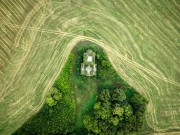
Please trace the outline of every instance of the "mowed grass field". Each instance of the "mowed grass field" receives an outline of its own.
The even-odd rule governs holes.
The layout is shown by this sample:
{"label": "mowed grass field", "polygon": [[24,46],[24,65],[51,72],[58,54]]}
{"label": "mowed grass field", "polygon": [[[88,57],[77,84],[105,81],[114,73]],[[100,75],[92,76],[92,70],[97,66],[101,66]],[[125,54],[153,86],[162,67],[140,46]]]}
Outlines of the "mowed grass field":
{"label": "mowed grass field", "polygon": [[146,119],[149,126],[159,133],[166,132],[180,132],[180,64],[180,1],[178,0],[90,0],[28,0],[24,1],[18,0],[2,0],[0,3],[0,88],[0,134],[11,134],[42,107],[47,92],[52,86],[55,80],[61,71],[73,47],[80,41],[91,41],[101,46],[106,52],[110,61],[120,76],[139,92],[145,96],[149,101]]}

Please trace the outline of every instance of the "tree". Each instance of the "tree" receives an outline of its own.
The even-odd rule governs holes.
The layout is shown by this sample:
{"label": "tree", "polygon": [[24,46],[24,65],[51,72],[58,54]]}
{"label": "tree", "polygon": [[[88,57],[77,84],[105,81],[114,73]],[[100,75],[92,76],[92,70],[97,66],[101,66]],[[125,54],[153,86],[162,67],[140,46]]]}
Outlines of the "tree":
{"label": "tree", "polygon": [[57,100],[56,102],[51,96],[46,98],[46,103],[50,106],[52,107],[53,106],[57,104]]}
{"label": "tree", "polygon": [[56,105],[58,101],[62,98],[62,94],[57,88],[53,87],[49,92],[46,98],[46,103],[51,107]]}
{"label": "tree", "polygon": [[62,98],[62,93],[56,88],[54,86],[50,92],[52,93],[50,93],[53,98],[58,101]]}
{"label": "tree", "polygon": [[133,110],[131,106],[129,104],[125,104],[127,105],[123,106],[124,112],[124,119],[127,121],[133,114],[132,110]]}
{"label": "tree", "polygon": [[110,67],[111,64],[110,63],[108,60],[102,60],[101,65],[104,67],[108,67],[106,68]]}
{"label": "tree", "polygon": [[101,102],[96,102],[94,105],[94,109],[96,110],[100,109],[101,105]]}
{"label": "tree", "polygon": [[133,109],[135,109],[135,111],[140,111],[144,113],[146,105],[148,102],[146,99],[139,94],[134,94],[134,96],[130,99],[130,103],[132,104]]}
{"label": "tree", "polygon": [[96,113],[99,117],[100,118],[104,120],[109,118],[111,116],[111,112],[110,108],[106,107],[101,107],[100,109],[96,110]]}
{"label": "tree", "polygon": [[148,102],[144,97],[137,93],[135,93],[133,97],[130,99],[130,103],[133,109],[136,120],[136,124],[135,122],[136,126],[135,125],[136,129],[137,130],[141,129],[142,126],[144,121],[145,121],[144,112],[145,114],[146,106]]}
{"label": "tree", "polygon": [[102,101],[109,101],[110,99],[110,93],[108,89],[104,89],[106,90],[101,90],[99,94],[99,99]]}
{"label": "tree", "polygon": [[111,123],[115,126],[117,126],[119,123],[119,119],[116,115],[115,117],[111,117]]}
{"label": "tree", "polygon": [[121,121],[123,120],[124,109],[118,105],[116,105],[113,110],[113,112],[112,110],[113,115],[118,116],[120,122]]}
{"label": "tree", "polygon": [[98,126],[98,120],[97,119],[93,119],[90,115],[85,115],[84,118],[83,123],[86,128],[89,132],[93,132],[93,133],[97,134],[101,132],[100,128]]}
{"label": "tree", "polygon": [[122,101],[126,100],[126,96],[123,90],[117,89],[115,90],[113,90],[112,96],[112,100],[115,101]]}

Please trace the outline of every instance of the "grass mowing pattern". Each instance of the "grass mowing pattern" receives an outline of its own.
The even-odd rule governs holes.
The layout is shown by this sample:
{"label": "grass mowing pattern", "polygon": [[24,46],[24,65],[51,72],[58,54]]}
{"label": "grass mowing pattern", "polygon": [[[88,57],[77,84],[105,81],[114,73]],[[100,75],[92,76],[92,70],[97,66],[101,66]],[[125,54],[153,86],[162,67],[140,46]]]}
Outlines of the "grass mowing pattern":
{"label": "grass mowing pattern", "polygon": [[179,55],[180,51],[179,44],[180,27],[179,26],[180,19],[179,8],[179,0],[166,0],[126,1],[102,0],[96,1],[78,0],[66,1],[52,0],[40,1],[32,0],[28,1],[12,0],[5,1],[0,1],[1,12],[0,18],[1,36],[0,41],[1,45],[0,62],[0,127],[0,134],[9,134],[14,131],[19,127],[42,107],[46,93],[50,89],[65,63],[71,50],[78,42],[86,40],[92,41],[101,46],[107,53],[111,63],[118,73],[132,86],[147,98],[150,102],[148,108],[149,111],[146,117],[149,125],[156,131],[164,132],[168,130],[172,132],[179,131],[180,123],[179,125],[180,118],[179,111],[180,103],[178,94],[180,86]]}

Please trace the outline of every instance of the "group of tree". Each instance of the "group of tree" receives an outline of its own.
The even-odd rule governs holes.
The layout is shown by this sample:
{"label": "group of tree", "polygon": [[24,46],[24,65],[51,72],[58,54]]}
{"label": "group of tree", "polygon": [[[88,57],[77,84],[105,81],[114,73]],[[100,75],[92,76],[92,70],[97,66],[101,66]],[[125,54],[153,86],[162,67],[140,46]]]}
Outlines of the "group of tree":
{"label": "group of tree", "polygon": [[128,134],[140,130],[145,119],[144,120],[145,107],[147,103],[146,99],[136,93],[129,99],[126,98],[126,95],[123,90],[119,89],[111,90],[106,89],[104,90],[100,90],[99,95],[98,93],[98,98],[94,106],[94,109],[92,113],[88,114],[85,115],[84,118],[83,122],[85,127],[90,134],[105,134],[109,135],[109,134],[113,135],[118,134]]}
{"label": "group of tree", "polygon": [[53,87],[49,92],[47,95],[46,99],[46,103],[50,106],[51,106],[51,107],[56,105],[61,99],[62,98],[62,94],[57,88]]}
{"label": "group of tree", "polygon": [[[89,48],[93,50],[96,54],[97,72],[97,76],[91,78],[98,82],[97,83],[98,94],[97,95],[97,99],[92,112],[88,112],[84,117],[83,121],[84,125],[82,128],[83,132],[80,134],[105,134],[109,135],[122,134],[129,134],[136,131],[140,130],[144,122],[145,109],[147,102],[145,98],[139,94],[135,92],[130,92],[131,97],[125,92],[130,86],[126,82],[121,79],[112,66],[109,61],[107,55],[103,52],[102,48],[98,47],[94,43],[89,46],[78,46],[75,48],[77,52],[75,53],[78,55],[71,53],[65,65],[60,74],[57,78],[53,87],[48,93],[46,97],[45,104],[39,112],[25,123],[22,127],[15,132],[14,135],[45,135],[68,134],[79,134],[81,133],[76,131],[75,124],[77,115],[77,111],[76,107],[75,100],[72,95],[72,75],[74,75],[73,71],[74,69],[75,74],[74,78],[76,78],[78,85],[82,87],[85,85],[84,80],[86,77],[80,75],[80,66],[83,60],[83,53]],[[74,62],[75,66],[72,66]]]}

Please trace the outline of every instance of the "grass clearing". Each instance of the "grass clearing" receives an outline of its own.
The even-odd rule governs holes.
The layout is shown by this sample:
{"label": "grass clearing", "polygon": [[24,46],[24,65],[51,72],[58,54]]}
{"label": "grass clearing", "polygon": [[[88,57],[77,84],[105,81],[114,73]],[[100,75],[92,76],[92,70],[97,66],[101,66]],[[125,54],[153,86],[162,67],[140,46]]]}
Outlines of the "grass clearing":
{"label": "grass clearing", "polygon": [[96,93],[91,93],[88,99],[89,100],[86,100],[83,104],[83,105],[78,112],[78,115],[76,119],[76,126],[75,126],[77,131],[79,131],[80,128],[81,130],[84,126],[82,120],[83,122],[83,118],[86,113],[91,112],[94,106],[94,104],[96,100]]}

